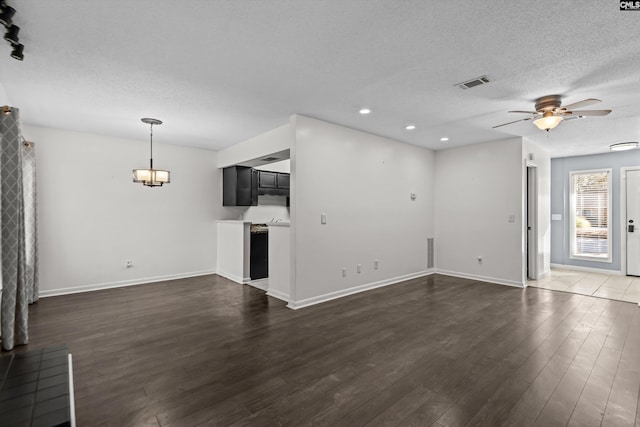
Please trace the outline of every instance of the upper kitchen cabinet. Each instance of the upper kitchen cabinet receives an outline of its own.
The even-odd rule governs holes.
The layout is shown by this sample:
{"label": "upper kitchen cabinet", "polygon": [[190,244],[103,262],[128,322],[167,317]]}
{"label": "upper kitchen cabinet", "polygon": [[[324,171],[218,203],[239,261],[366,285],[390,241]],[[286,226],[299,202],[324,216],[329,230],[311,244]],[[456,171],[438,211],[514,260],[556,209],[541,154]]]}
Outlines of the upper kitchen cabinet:
{"label": "upper kitchen cabinet", "polygon": [[232,166],[223,169],[223,206],[256,206],[258,203],[258,171],[250,167],[238,166]]}
{"label": "upper kitchen cabinet", "polygon": [[259,189],[274,189],[278,188],[277,185],[277,176],[280,175],[276,172],[263,171],[259,171]]}
{"label": "upper kitchen cabinet", "polygon": [[285,173],[266,171],[259,171],[259,183],[258,192],[262,195],[274,195],[289,196],[290,180],[290,174]]}
{"label": "upper kitchen cabinet", "polygon": [[286,173],[278,173],[276,178],[277,182],[277,188],[289,190],[290,186],[290,175]]}

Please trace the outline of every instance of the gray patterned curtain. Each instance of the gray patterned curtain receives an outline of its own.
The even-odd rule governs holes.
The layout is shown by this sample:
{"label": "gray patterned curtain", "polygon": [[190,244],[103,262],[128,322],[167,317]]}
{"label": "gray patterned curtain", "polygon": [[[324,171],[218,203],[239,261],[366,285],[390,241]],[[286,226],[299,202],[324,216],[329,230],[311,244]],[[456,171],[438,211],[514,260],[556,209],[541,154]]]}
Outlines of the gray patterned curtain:
{"label": "gray patterned curtain", "polygon": [[28,305],[38,300],[38,270],[36,214],[35,144],[25,142],[21,133],[19,121],[19,109],[11,108],[0,113],[0,224],[1,242],[0,246],[1,260],[2,297],[0,311],[1,337],[3,350],[12,350],[14,345],[28,344]]}

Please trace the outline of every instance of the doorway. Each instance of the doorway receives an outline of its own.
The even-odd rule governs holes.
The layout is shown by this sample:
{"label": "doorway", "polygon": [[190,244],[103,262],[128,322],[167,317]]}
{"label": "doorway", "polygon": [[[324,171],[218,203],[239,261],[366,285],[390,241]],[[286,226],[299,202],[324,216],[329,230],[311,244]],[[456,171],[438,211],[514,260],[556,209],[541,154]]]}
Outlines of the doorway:
{"label": "doorway", "polygon": [[622,233],[626,242],[626,275],[631,276],[640,276],[640,169],[633,169],[629,168],[624,171],[624,176],[623,183],[626,183],[624,191],[626,209],[624,209],[623,216],[623,228]]}
{"label": "doorway", "polygon": [[526,219],[525,223],[526,255],[526,276],[528,280],[538,280],[538,269],[537,265],[538,249],[537,245],[538,241],[537,236],[537,205],[538,199],[537,176],[537,169],[535,165],[531,164],[527,164],[527,172],[526,183],[527,187],[526,198]]}

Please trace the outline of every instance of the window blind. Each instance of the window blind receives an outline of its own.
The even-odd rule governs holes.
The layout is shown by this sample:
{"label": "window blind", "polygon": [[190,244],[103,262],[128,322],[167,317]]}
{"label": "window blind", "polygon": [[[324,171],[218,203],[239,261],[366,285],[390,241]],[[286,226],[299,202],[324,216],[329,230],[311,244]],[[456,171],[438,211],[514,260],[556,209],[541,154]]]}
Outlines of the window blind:
{"label": "window blind", "polygon": [[575,172],[571,173],[572,219],[573,228],[572,233],[573,242],[572,249],[572,255],[582,257],[609,258],[610,244],[609,238],[610,234],[609,224],[610,188],[610,171],[591,171],[589,172]]}

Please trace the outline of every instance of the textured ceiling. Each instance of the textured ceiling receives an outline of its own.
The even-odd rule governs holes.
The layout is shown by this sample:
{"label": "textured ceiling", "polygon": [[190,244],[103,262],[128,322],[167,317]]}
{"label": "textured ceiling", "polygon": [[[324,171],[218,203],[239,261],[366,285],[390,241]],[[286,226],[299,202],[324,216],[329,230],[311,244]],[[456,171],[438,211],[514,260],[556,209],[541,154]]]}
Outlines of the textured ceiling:
{"label": "textured ceiling", "polygon": [[[21,109],[22,123],[144,140],[149,131],[138,119],[155,116],[166,123],[155,132],[155,141],[220,149],[286,123],[290,114],[299,113],[433,149],[438,149],[522,135],[546,147],[553,156],[606,152],[610,143],[640,139],[640,13],[619,11],[616,1],[474,1],[464,2],[412,0],[209,0],[154,0],[118,1],[76,0],[7,0],[17,11],[13,21],[21,27],[20,39],[25,45],[23,63],[10,58],[6,42],[0,49],[0,81],[9,102]],[[491,130],[492,126],[526,116],[506,113],[509,109],[532,110],[535,97],[559,93],[566,104],[593,97],[603,101],[589,108],[614,110],[609,116],[567,121],[546,135],[529,121]],[[493,82],[466,91],[453,85],[486,74]],[[374,110],[365,117],[356,113],[363,105]],[[406,123],[416,124],[416,131],[403,130]]]}

